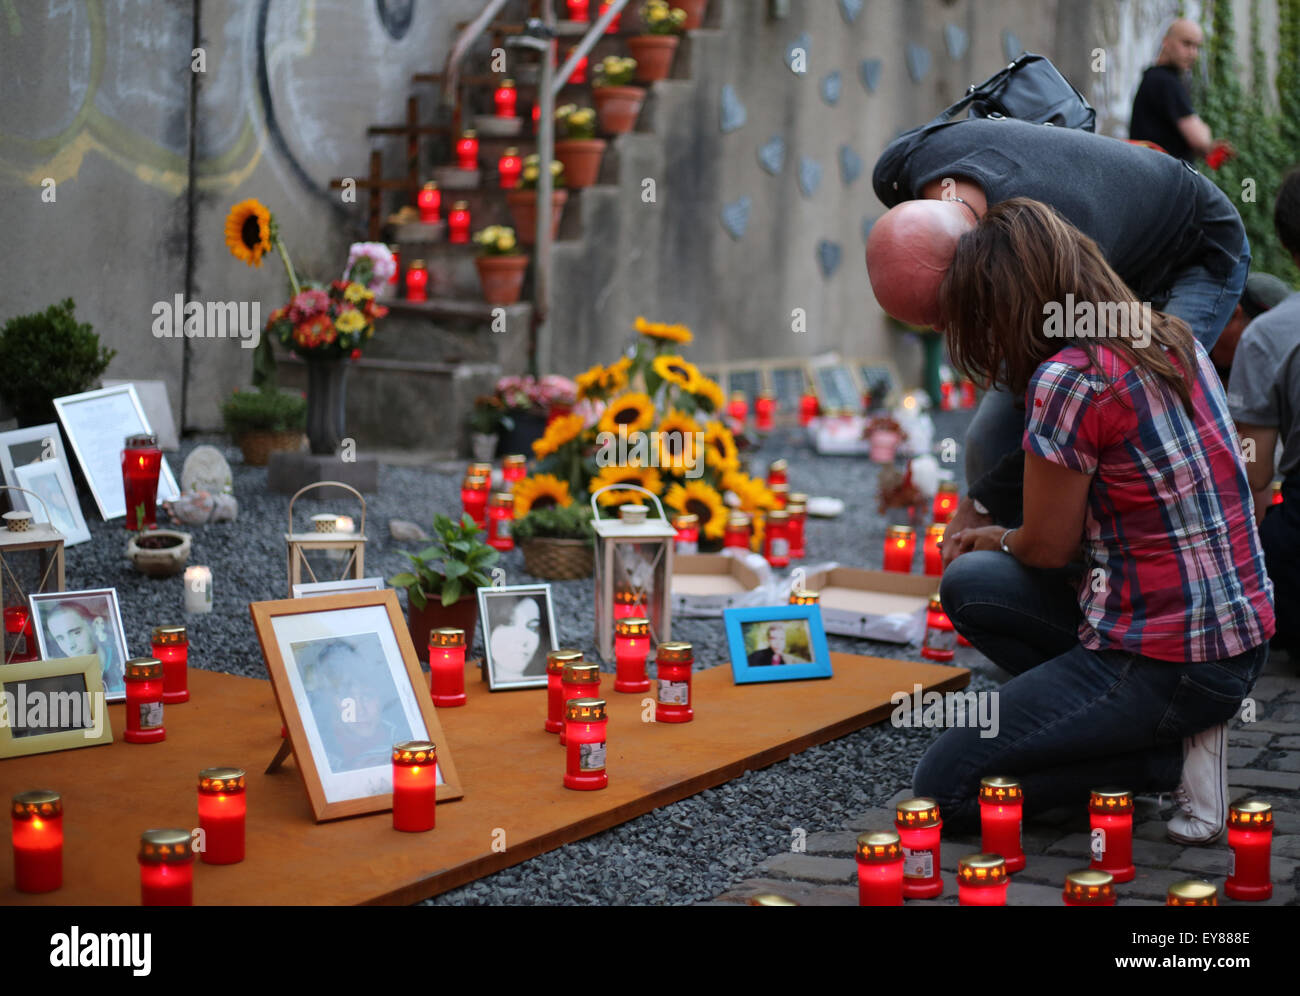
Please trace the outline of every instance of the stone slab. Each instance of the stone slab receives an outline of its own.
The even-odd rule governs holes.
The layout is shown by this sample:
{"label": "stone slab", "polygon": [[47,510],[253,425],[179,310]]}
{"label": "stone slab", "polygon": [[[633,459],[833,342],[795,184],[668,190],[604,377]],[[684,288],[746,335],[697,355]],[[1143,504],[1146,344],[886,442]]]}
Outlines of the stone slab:
{"label": "stone slab", "polygon": [[278,452],[271,455],[267,476],[267,486],[270,491],[285,494],[293,494],[307,485],[324,481],[338,481],[349,485],[364,493],[378,492],[379,461],[372,457],[360,457],[351,461],[346,461],[337,456],[302,453]]}

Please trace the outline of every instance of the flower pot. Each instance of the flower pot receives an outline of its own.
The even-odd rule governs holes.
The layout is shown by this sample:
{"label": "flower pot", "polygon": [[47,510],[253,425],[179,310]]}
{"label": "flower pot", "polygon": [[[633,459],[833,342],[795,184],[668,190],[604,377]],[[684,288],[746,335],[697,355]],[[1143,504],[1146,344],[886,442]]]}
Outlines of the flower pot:
{"label": "flower pot", "polygon": [[693,30],[701,27],[704,15],[708,5],[708,0],[671,0],[671,6],[682,9],[686,14],[684,25],[684,30]]}
{"label": "flower pot", "polygon": [[455,602],[445,608],[441,603],[441,597],[437,595],[428,595],[425,609],[417,609],[407,596],[407,609],[408,629],[419,659],[424,663],[428,663],[428,647],[430,631],[437,628],[458,628],[464,630],[467,648],[473,643],[478,620],[478,608],[477,589],[472,589]]}
{"label": "flower pot", "polygon": [[529,255],[516,253],[508,255],[478,256],[475,261],[485,300],[490,305],[499,306],[510,305],[519,301],[526,269],[529,261]]}
{"label": "flower pot", "polygon": [[536,577],[553,580],[572,580],[591,576],[594,569],[593,548],[586,540],[538,537],[521,545],[526,571]]}
{"label": "flower pot", "polygon": [[645,91],[641,88],[628,86],[593,87],[592,94],[597,112],[601,131],[612,134],[621,134],[629,132],[634,128],[644,100]]}
{"label": "flower pot", "polygon": [[627,42],[631,55],[637,62],[636,77],[638,81],[648,83],[668,78],[671,68],[674,55],[680,40],[677,35],[642,35],[628,38]]}
{"label": "flower pot", "polygon": [[191,536],[187,533],[164,529],[149,531],[133,536],[127,544],[126,555],[136,569],[149,577],[160,578],[172,576],[181,572],[187,563],[191,552]]}
{"label": "flower pot", "polygon": [[475,462],[490,462],[494,460],[498,442],[498,435],[489,433],[471,433],[471,449]]}
{"label": "flower pot", "polygon": [[268,464],[271,454],[275,452],[296,452],[302,447],[303,433],[297,430],[274,431],[270,430],[258,430],[241,434],[237,441],[242,451],[244,463],[251,466],[264,466]]}
{"label": "flower pot", "polygon": [[345,410],[347,362],[341,358],[308,358],[306,362],[308,375],[307,400],[307,432],[311,454],[335,455],[345,434]]}
{"label": "flower pot", "polygon": [[555,142],[554,150],[555,158],[563,164],[565,171],[565,178],[569,188],[584,188],[592,185],[597,181],[601,160],[607,143],[601,139],[565,139]]}
{"label": "flower pot", "polygon": [[547,422],[545,417],[526,410],[513,410],[508,413],[514,425],[510,430],[502,430],[499,434],[500,441],[498,451],[504,454],[532,454],[532,442],[541,438],[544,434]]}
{"label": "flower pot", "polygon": [[[536,238],[537,194],[536,190],[515,190],[507,193],[507,202],[511,212],[518,241],[521,245],[530,246],[535,244]],[[568,194],[566,190],[553,190],[552,200],[551,238],[554,243]]]}

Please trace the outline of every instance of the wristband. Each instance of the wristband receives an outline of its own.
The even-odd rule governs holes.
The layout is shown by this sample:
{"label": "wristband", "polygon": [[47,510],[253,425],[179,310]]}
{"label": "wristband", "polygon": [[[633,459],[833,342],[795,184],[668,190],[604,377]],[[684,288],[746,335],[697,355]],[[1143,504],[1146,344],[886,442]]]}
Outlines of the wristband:
{"label": "wristband", "polygon": [[999,545],[1003,552],[1013,557],[1015,556],[1008,546],[1006,541],[1009,534],[1015,531],[1015,527],[1005,530],[1000,539]]}

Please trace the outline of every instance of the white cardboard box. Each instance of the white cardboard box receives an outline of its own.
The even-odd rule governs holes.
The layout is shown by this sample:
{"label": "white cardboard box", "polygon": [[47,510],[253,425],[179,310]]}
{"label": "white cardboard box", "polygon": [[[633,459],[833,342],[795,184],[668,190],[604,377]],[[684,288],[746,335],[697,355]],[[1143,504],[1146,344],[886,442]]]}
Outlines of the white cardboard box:
{"label": "white cardboard box", "polygon": [[740,558],[722,554],[682,554],[674,558],[671,585],[673,615],[700,617],[720,616],[724,609],[739,605],[746,596],[760,587],[767,580]]}
{"label": "white cardboard box", "polygon": [[938,590],[939,577],[842,567],[815,571],[804,577],[803,588],[820,592],[819,601],[826,632],[893,643],[920,643],[924,636],[925,615],[929,600]]}

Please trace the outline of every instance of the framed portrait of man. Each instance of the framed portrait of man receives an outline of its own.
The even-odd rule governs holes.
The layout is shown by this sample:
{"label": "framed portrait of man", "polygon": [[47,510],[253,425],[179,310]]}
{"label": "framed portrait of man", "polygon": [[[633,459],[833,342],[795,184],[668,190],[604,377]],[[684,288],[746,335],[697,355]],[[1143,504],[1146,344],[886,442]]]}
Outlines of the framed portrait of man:
{"label": "framed portrait of man", "polygon": [[763,606],[727,609],[723,611],[735,683],[747,683],[832,677],[831,662],[819,605],[802,606]]}
{"label": "framed portrait of man", "polygon": [[39,593],[29,596],[39,655],[46,660],[96,655],[100,660],[103,691],[108,701],[121,701],[125,699],[124,666],[129,659],[116,590],[110,589]]}

